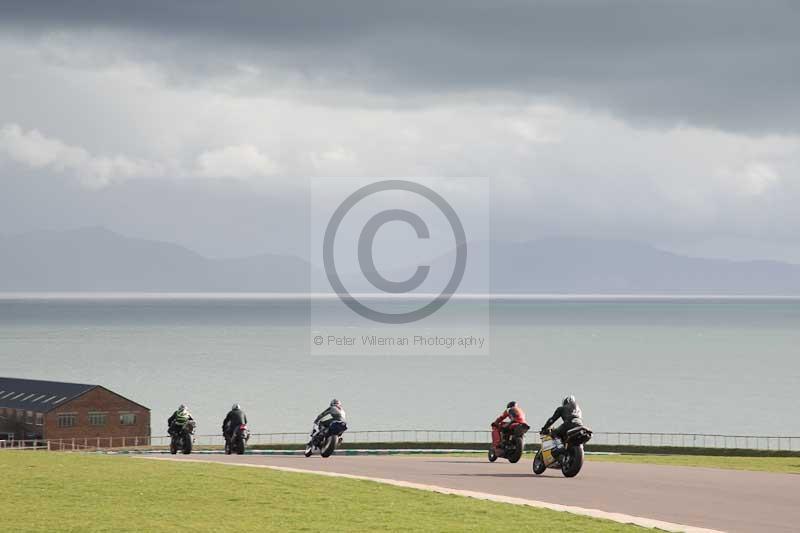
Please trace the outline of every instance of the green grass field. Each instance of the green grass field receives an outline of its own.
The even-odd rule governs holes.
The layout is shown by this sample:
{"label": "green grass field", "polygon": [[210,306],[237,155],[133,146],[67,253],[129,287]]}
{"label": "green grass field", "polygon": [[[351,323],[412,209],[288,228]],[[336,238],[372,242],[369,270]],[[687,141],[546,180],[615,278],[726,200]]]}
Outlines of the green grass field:
{"label": "green grass field", "polygon": [[361,532],[384,531],[479,531],[502,530],[584,532],[616,532],[643,531],[637,527],[546,510],[407,489],[366,481],[199,463],[173,463],[132,458],[63,453],[2,451],[0,455],[0,467],[7,489],[2,499],[8,521],[15,531],[230,531],[332,531]]}
{"label": "green grass field", "polygon": [[590,461],[598,461],[628,463],[639,463],[663,465],[701,467],[772,472],[800,474],[800,457],[753,457],[719,456],[669,455],[595,455],[587,456]]}

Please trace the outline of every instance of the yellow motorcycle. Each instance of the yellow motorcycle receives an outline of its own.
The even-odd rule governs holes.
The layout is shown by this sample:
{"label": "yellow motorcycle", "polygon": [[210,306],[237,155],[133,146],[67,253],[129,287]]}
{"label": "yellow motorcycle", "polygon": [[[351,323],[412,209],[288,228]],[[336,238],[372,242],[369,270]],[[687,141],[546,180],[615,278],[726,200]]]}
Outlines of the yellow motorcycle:
{"label": "yellow motorcycle", "polygon": [[542,443],[534,458],[533,465],[533,474],[540,475],[548,468],[560,468],[564,477],[574,477],[580,472],[584,461],[584,449],[583,445],[591,439],[592,431],[588,428],[581,426],[575,426],[568,431],[564,442],[553,436],[552,431],[540,434]]}

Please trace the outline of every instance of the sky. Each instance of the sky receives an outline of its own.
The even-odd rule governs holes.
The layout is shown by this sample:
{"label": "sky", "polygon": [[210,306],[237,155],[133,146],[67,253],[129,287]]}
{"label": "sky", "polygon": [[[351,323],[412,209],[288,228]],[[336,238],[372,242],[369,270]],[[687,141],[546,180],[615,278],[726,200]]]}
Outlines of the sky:
{"label": "sky", "polygon": [[800,6],[791,2],[521,2],[513,1],[371,2],[69,2],[3,2],[0,6],[0,234],[103,226],[128,236],[177,242],[211,257],[234,257],[266,252],[307,254],[310,187],[320,179],[422,177],[448,179],[478,177],[491,179],[491,237],[504,241],[560,236],[634,240],[694,255],[742,259],[769,258],[800,262],[800,97]]}

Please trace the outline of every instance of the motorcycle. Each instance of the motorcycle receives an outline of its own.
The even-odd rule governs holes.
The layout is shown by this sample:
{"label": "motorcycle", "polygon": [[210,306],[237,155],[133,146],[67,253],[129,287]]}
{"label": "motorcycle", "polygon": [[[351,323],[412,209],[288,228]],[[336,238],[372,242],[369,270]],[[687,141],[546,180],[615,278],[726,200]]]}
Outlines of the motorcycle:
{"label": "motorcycle", "polygon": [[250,432],[246,424],[241,424],[236,428],[234,429],[232,434],[226,443],[225,448],[225,453],[229,455],[233,453],[240,455],[245,453],[246,444],[250,437]]}
{"label": "motorcycle", "polygon": [[313,454],[314,450],[318,450],[323,458],[327,458],[334,453],[336,448],[342,441],[342,434],[347,430],[347,426],[344,421],[334,420],[327,427],[323,426],[318,430],[313,431],[310,440],[307,444],[304,453],[305,457],[309,457]]}
{"label": "motorcycle", "polygon": [[497,447],[491,445],[488,451],[488,460],[494,463],[499,457],[506,458],[511,463],[515,463],[519,461],[524,451],[524,436],[531,427],[524,423],[516,423],[509,427],[501,430],[501,440]]}
{"label": "motorcycle", "polygon": [[564,477],[574,477],[580,472],[584,461],[584,444],[592,438],[592,430],[583,426],[575,426],[568,431],[564,442],[552,435],[552,430],[540,434],[542,443],[534,458],[533,465],[533,474],[541,475],[547,468],[560,468]]}
{"label": "motorcycle", "polygon": [[187,423],[170,431],[171,440],[170,445],[170,453],[174,455],[180,450],[184,454],[191,454],[194,440],[194,432],[196,424],[194,420],[189,420]]}

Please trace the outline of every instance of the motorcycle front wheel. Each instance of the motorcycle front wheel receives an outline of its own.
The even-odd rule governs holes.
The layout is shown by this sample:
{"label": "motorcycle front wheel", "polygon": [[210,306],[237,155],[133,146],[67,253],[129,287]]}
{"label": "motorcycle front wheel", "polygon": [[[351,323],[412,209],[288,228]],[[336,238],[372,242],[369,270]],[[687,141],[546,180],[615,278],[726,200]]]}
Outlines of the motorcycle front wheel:
{"label": "motorcycle front wheel", "polygon": [[183,440],[182,453],[187,455],[191,454],[193,445],[191,436],[187,436],[183,438]]}
{"label": "motorcycle front wheel", "polygon": [[532,464],[533,473],[537,475],[541,475],[547,468],[544,462],[541,450],[536,453],[534,458],[533,465]]}
{"label": "motorcycle front wheel", "polygon": [[304,456],[306,457],[310,457],[313,453],[313,448],[311,444],[308,444],[305,449],[304,452]]}
{"label": "motorcycle front wheel", "polygon": [[575,477],[580,471],[584,461],[584,450],[582,445],[571,447],[564,451],[565,455],[561,461],[562,474],[567,478]]}
{"label": "motorcycle front wheel", "polygon": [[489,462],[494,462],[497,460],[497,456],[494,450],[494,448],[490,448],[488,451],[488,458]]}

